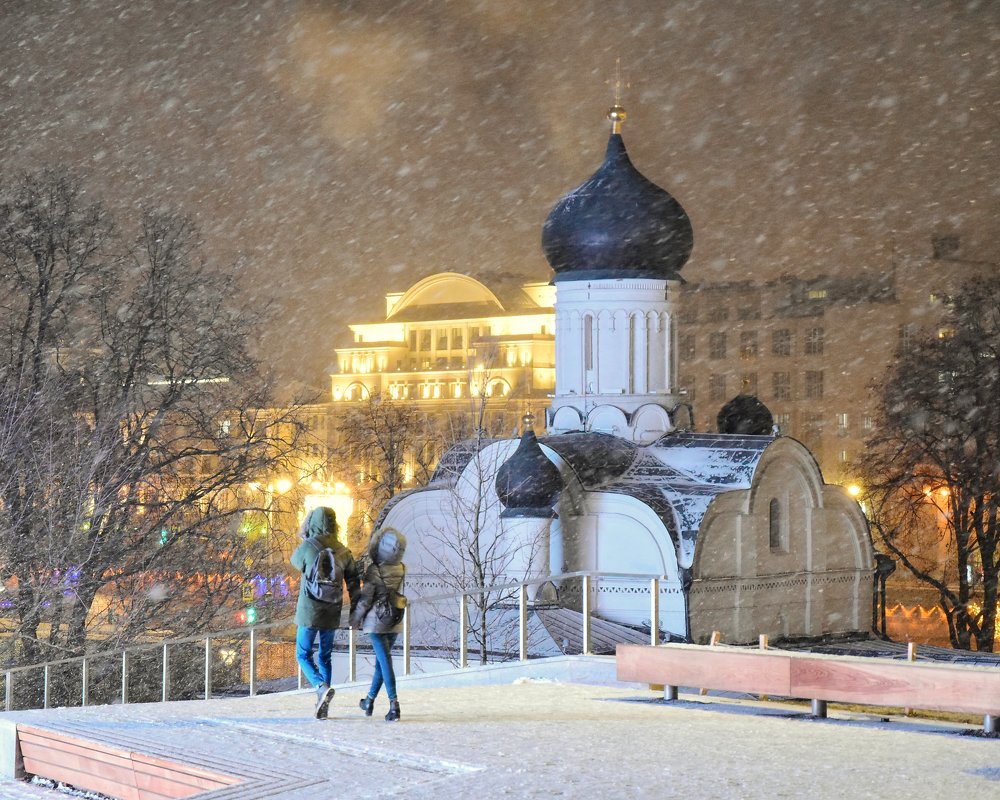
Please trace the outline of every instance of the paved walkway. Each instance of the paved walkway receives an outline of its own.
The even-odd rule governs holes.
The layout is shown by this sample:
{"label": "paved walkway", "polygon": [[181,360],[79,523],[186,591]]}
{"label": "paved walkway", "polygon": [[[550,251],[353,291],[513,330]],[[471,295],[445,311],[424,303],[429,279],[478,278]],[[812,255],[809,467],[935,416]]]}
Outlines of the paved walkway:
{"label": "paved walkway", "polygon": [[[365,688],[340,685],[327,722],[312,718],[312,692],[294,692],[249,698],[10,713],[0,717],[59,730],[82,737],[232,774],[244,783],[202,796],[214,798],[313,800],[317,798],[468,798],[472,797],[565,798],[802,798],[815,800],[896,796],[911,798],[1000,798],[1000,740],[974,736],[979,726],[897,719],[885,722],[868,715],[831,713],[830,720],[810,719],[807,706],[727,699],[717,700],[682,693],[680,703],[665,704],[657,691],[613,682],[613,658],[566,658],[400,680],[401,723],[384,723],[385,699],[380,697],[374,718],[365,718],[356,705]],[[8,781],[0,783],[0,798],[58,798],[52,791]]]}

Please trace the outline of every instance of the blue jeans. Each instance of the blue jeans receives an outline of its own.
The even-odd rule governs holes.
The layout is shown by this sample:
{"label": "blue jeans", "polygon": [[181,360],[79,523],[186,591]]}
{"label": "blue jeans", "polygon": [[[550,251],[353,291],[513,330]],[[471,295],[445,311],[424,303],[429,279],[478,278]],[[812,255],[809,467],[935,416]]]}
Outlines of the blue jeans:
{"label": "blue jeans", "polygon": [[395,633],[380,634],[376,633],[368,633],[376,660],[372,682],[368,694],[371,699],[376,698],[384,682],[388,696],[391,701],[397,699],[395,681],[395,677],[391,654],[391,649],[397,637]]}
{"label": "blue jeans", "polygon": [[[331,685],[332,675],[332,658],[334,635],[335,631],[299,626],[297,630],[296,641],[296,656],[303,673],[312,686],[317,687],[323,684]],[[319,642],[318,649],[318,667],[313,655],[313,645],[317,638]]]}

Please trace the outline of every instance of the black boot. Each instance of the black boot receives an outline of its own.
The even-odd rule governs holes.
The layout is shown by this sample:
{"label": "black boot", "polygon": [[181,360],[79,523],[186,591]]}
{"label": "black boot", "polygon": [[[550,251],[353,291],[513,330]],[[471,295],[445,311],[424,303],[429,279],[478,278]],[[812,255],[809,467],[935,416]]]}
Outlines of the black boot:
{"label": "black boot", "polygon": [[374,699],[370,697],[366,696],[359,701],[359,706],[365,713],[366,717],[371,717],[373,713]]}
{"label": "black boot", "polygon": [[386,722],[397,721],[400,719],[400,710],[398,700],[391,700],[389,710],[385,717]]}

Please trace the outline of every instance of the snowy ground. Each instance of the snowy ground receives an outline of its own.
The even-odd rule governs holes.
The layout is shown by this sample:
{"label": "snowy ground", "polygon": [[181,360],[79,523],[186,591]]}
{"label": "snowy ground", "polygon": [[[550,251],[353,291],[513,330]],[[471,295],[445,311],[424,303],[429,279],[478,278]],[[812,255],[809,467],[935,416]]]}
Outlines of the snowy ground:
{"label": "snowy ground", "polygon": [[[679,703],[667,704],[645,687],[572,683],[552,679],[554,668],[529,665],[482,675],[495,683],[473,686],[475,669],[463,677],[469,685],[448,686],[446,677],[400,682],[401,723],[384,723],[385,699],[380,697],[374,718],[365,718],[357,707],[361,686],[340,687],[327,722],[312,719],[312,693],[298,692],[254,698],[14,713],[18,719],[244,776],[248,783],[212,797],[271,797],[304,800],[326,797],[376,798],[561,797],[808,798],[812,800],[898,796],[914,798],[1000,797],[1000,740],[963,735],[976,727],[864,717],[812,720],[807,707],[705,698],[683,692]],[[58,798],[51,790],[0,782],[0,798]],[[587,681],[608,673],[606,660],[589,675],[571,658],[562,674]]]}

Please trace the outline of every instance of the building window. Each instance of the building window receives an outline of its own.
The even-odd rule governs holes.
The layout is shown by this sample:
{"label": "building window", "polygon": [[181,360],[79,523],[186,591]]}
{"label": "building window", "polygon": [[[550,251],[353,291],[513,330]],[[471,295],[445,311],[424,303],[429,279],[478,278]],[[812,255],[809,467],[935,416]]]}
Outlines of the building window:
{"label": "building window", "polygon": [[757,395],[758,389],[758,377],[756,372],[751,373],[745,373],[741,375],[741,390],[742,394]]}
{"label": "building window", "polygon": [[416,351],[417,347],[417,331],[409,331],[409,349],[412,351]]}
{"label": "building window", "polygon": [[786,547],[784,532],[784,528],[781,510],[781,505],[778,499],[774,498],[769,501],[769,547],[772,552],[786,552]]}
{"label": "building window", "polygon": [[773,414],[774,423],[780,433],[787,433],[790,427],[790,413],[784,412],[784,413]]}
{"label": "building window", "polygon": [[904,324],[899,326],[898,331],[898,347],[900,352],[909,352],[912,346],[915,330],[915,326],[911,324]]}
{"label": "building window", "polygon": [[453,328],[451,332],[451,349],[462,349],[464,345],[463,342],[463,330],[460,328]]}
{"label": "building window", "polygon": [[874,429],[874,418],[871,416],[865,416],[863,419],[863,429],[866,431],[870,431]]}
{"label": "building window", "polygon": [[709,351],[709,357],[713,359],[720,359],[726,357],[726,335],[723,331],[710,334]]}
{"label": "building window", "polygon": [[585,369],[589,371],[593,369],[593,317],[587,314],[583,319],[583,340]]}
{"label": "building window", "polygon": [[447,330],[438,330],[437,347],[438,350],[448,350],[448,339]]}
{"label": "building window", "polygon": [[423,351],[426,352],[431,350],[432,336],[432,330],[425,330],[420,332],[420,336],[419,351]]}
{"label": "building window", "polygon": [[687,361],[695,359],[696,354],[696,338],[694,334],[686,334],[680,337],[680,358]]}
{"label": "building window", "polygon": [[808,330],[806,335],[805,346],[805,355],[821,355],[824,351],[824,329],[821,327],[816,327]]}
{"label": "building window", "polygon": [[723,401],[727,399],[726,384],[726,375],[712,374],[709,379],[709,389],[710,399],[714,401]]}
{"label": "building window", "polygon": [[837,419],[838,435],[847,435],[849,428],[849,415],[846,413],[837,413]]}
{"label": "building window", "polygon": [[822,399],[824,392],[823,370],[810,370],[805,372],[805,395],[806,399]]}
{"label": "building window", "polygon": [[720,322],[728,320],[728,309],[720,304],[715,304],[710,310],[708,314],[708,320],[711,322]]}
{"label": "building window", "polygon": [[789,372],[775,372],[772,376],[772,395],[775,400],[792,400],[791,377]]}
{"label": "building window", "polygon": [[955,334],[955,329],[951,327],[940,327],[937,332],[937,338],[942,340],[946,339],[953,338]]}
{"label": "building window", "polygon": [[743,360],[750,360],[756,358],[758,354],[758,346],[757,333],[754,331],[740,333],[740,358]]}
{"label": "building window", "polygon": [[790,356],[792,353],[792,338],[790,329],[780,329],[772,332],[772,354],[776,356]]}
{"label": "building window", "polygon": [[811,300],[816,300],[825,299],[827,296],[827,289],[812,289],[807,292],[807,297]]}

